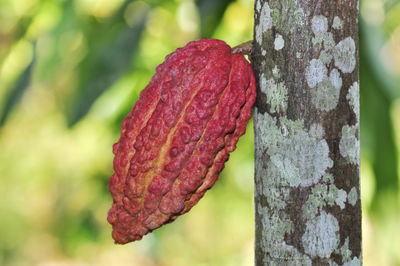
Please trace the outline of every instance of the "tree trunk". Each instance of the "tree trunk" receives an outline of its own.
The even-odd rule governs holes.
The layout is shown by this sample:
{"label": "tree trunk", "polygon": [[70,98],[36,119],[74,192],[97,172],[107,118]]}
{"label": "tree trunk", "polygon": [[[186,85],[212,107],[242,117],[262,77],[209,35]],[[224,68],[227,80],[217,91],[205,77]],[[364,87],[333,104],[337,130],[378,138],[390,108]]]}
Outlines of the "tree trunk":
{"label": "tree trunk", "polygon": [[251,56],[253,67],[257,82],[257,99],[254,112],[255,142],[255,175],[256,243],[255,249],[256,265],[361,265],[361,209],[359,175],[359,129],[358,0],[321,1],[311,0],[255,0],[255,25],[253,49]]}

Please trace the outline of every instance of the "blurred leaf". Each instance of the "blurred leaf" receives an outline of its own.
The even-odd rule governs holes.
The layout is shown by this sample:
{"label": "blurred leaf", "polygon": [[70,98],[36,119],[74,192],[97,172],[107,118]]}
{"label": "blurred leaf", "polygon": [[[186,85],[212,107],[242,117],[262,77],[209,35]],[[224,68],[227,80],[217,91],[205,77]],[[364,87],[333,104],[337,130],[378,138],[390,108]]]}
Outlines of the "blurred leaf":
{"label": "blurred leaf", "polygon": [[388,37],[394,32],[396,28],[400,26],[400,3],[396,3],[398,4],[391,9],[390,9],[386,15],[385,18],[383,26],[384,29],[387,37]]}
{"label": "blurred leaf", "polygon": [[212,0],[196,0],[196,4],[199,10],[201,21],[201,38],[211,38],[216,28],[219,24],[228,5],[235,1],[229,0],[222,0],[218,1]]}
{"label": "blurred leaf", "polygon": [[390,115],[390,107],[392,99],[385,92],[384,85],[378,77],[379,73],[376,73],[371,65],[371,59],[367,51],[365,44],[365,35],[363,30],[360,35],[360,79],[362,79],[360,93],[361,115],[361,139],[363,150],[371,159],[376,178],[376,191],[371,204],[373,211],[377,211],[379,199],[383,197],[386,193],[393,193],[398,194],[398,160],[396,147],[393,132],[393,126]]}
{"label": "blurred leaf", "polygon": [[18,79],[16,83],[14,88],[12,90],[10,95],[5,103],[4,109],[0,110],[0,127],[2,127],[7,119],[13,107],[19,103],[24,93],[28,88],[29,87],[31,78],[32,70],[36,62],[36,42],[33,42],[32,47],[33,45],[33,52],[32,61],[22,73]]}
{"label": "blurred leaf", "polygon": [[115,134],[119,135],[121,130],[121,126],[123,121],[124,120],[128,113],[130,113],[136,101],[138,100],[141,90],[145,88],[149,81],[151,77],[152,76],[150,75],[155,73],[150,73],[144,70],[137,69],[134,71],[138,74],[135,75],[136,85],[134,86],[138,89],[135,89],[131,90],[131,91],[126,98],[121,104],[117,113],[112,122],[112,126]]}
{"label": "blurred leaf", "polygon": [[147,17],[148,10],[143,10],[140,18],[136,24],[131,28],[125,23],[123,13],[127,5],[124,4],[111,21],[105,25],[97,24],[86,34],[89,39],[88,44],[89,52],[79,66],[80,80],[77,90],[68,104],[67,115],[68,123],[72,125],[79,121],[88,111],[98,96],[116,82],[129,67],[131,65],[133,53],[137,49],[141,34],[144,28]]}
{"label": "blurred leaf", "polygon": [[400,91],[398,87],[399,81],[399,77],[394,76],[388,72],[386,67],[382,64],[382,60],[380,52],[386,41],[383,34],[381,27],[375,26],[368,24],[360,17],[360,50],[361,48],[365,49],[363,57],[368,58],[367,63],[371,69],[376,78],[381,85],[382,90],[391,101],[399,97],[400,97]]}
{"label": "blurred leaf", "polygon": [[61,241],[61,245],[67,254],[72,254],[78,247],[84,243],[91,242],[95,242],[98,238],[100,234],[100,225],[96,222],[94,218],[93,211],[89,210],[83,210],[76,214],[70,213],[64,210],[64,214],[59,214],[55,221],[54,233],[56,234]]}

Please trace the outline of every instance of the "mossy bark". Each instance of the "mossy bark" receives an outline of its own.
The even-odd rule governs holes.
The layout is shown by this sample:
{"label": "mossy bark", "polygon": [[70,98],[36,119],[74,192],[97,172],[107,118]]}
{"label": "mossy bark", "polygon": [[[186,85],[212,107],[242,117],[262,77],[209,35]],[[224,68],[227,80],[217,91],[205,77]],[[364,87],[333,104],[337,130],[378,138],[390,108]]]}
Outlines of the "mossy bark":
{"label": "mossy bark", "polygon": [[361,265],[361,211],[359,169],[360,154],[359,125],[358,0],[336,1],[280,0],[255,0],[255,24],[253,48],[251,58],[257,84],[257,98],[254,111],[255,143],[255,184],[256,234],[255,255],[256,265]]}

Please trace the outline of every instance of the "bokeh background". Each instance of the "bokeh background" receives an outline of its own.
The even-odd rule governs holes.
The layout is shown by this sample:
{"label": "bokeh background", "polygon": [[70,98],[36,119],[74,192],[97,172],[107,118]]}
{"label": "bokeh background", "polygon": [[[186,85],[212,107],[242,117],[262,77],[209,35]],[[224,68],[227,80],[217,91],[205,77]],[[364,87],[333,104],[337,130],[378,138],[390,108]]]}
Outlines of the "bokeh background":
{"label": "bokeh background", "polygon": [[[111,228],[105,220],[112,200],[106,188],[112,170],[112,144],[118,140],[122,121],[153,74],[155,68],[167,54],[191,40],[207,37],[222,39],[233,46],[253,38],[253,0],[177,0],[173,1],[95,0],[0,0],[0,265],[227,265],[253,265],[254,230],[253,181],[253,131],[251,122],[245,135],[240,141],[216,184],[190,213],[144,237],[142,241],[122,246],[114,245],[110,236]],[[361,172],[363,219],[363,249],[364,265],[400,265],[399,157],[400,139],[400,0],[362,0],[360,4],[361,110]]]}

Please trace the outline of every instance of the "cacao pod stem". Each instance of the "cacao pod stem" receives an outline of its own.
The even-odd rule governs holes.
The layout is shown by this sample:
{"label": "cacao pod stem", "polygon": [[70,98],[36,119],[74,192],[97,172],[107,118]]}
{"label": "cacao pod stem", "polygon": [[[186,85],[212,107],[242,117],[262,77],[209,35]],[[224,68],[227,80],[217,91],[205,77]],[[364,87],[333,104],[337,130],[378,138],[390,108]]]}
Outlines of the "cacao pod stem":
{"label": "cacao pod stem", "polygon": [[251,40],[246,42],[245,42],[232,48],[232,53],[239,53],[243,55],[248,55],[248,57],[251,53],[252,52],[253,40]]}

